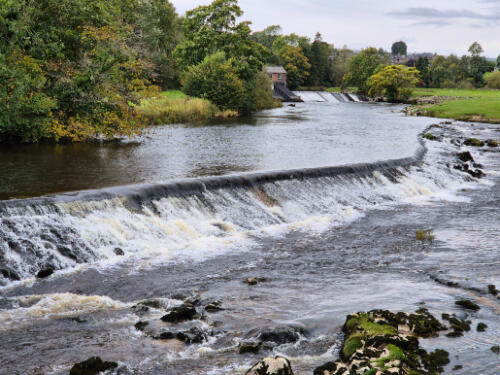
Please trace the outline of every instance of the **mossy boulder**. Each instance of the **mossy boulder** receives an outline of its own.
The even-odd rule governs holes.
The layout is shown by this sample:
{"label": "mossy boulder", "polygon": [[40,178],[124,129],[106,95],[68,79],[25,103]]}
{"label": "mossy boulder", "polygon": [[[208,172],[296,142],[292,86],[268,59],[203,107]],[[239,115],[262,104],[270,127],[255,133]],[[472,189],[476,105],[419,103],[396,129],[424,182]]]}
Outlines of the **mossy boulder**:
{"label": "mossy boulder", "polygon": [[276,356],[275,358],[271,357],[263,358],[250,369],[246,373],[245,375],[293,375],[293,373],[290,361],[286,358],[281,356]]}
{"label": "mossy boulder", "polygon": [[478,311],[480,310],[480,306],[473,302],[469,300],[460,300],[455,302],[456,305],[469,310]]}
{"label": "mossy boulder", "polygon": [[474,138],[469,138],[464,141],[464,145],[474,147],[482,147],[486,144],[484,142],[479,140],[480,139]]}
{"label": "mossy boulder", "polygon": [[437,139],[437,137],[431,133],[427,133],[422,137],[425,139],[432,141],[436,141]]}
{"label": "mossy boulder", "polygon": [[438,336],[439,332],[445,330],[445,326],[425,309],[420,309],[411,314],[401,312],[395,313],[384,310],[376,310],[349,315],[343,327],[344,337],[344,342],[340,352],[340,360],[336,362],[329,362],[315,369],[314,375],[383,375],[387,374],[408,375],[434,375],[443,371],[443,366],[449,363],[449,354],[443,350],[437,350],[429,354],[420,347],[418,338]]}
{"label": "mossy boulder", "polygon": [[495,148],[499,147],[500,146],[500,142],[497,140],[488,140],[487,143],[488,147]]}

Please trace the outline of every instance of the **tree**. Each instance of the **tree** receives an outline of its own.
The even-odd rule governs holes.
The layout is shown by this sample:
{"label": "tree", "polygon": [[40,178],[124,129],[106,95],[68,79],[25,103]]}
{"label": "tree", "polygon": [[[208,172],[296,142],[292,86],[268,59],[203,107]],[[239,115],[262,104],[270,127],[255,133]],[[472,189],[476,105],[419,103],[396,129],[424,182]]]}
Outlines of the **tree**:
{"label": "tree", "polygon": [[185,40],[176,47],[174,54],[182,71],[186,71],[191,66],[199,65],[207,56],[223,51],[227,59],[233,58],[238,67],[238,76],[244,80],[250,79],[262,70],[266,55],[265,47],[250,38],[251,33],[250,22],[237,22],[237,18],[244,15],[236,0],[215,0],[211,4],[199,7],[187,12],[183,24],[183,28]]}
{"label": "tree", "polygon": [[330,63],[330,57],[332,54],[332,49],[328,43],[324,42],[320,33],[317,33],[314,41],[311,46],[308,57],[309,63],[311,64],[310,73],[307,83],[310,86],[316,86],[325,85],[330,83],[329,75]]}
{"label": "tree", "polygon": [[500,55],[499,55],[496,60],[496,66],[499,70],[500,68]]}
{"label": "tree", "polygon": [[281,26],[277,25],[269,26],[263,30],[258,32],[255,32],[249,37],[253,40],[261,44],[271,51],[273,46],[273,44],[277,37],[282,34],[282,30]]}
{"label": "tree", "polygon": [[207,99],[214,103],[220,108],[225,109],[242,110],[245,94],[245,90],[243,82],[238,76],[231,59],[227,60],[224,52],[218,52],[205,58],[200,64],[190,67],[184,77],[184,84],[183,88],[185,93],[191,96]]}
{"label": "tree", "polygon": [[280,64],[283,65],[287,73],[288,86],[292,89],[296,89],[303,84],[309,75],[309,70],[311,66],[307,58],[303,53],[300,47],[297,47],[286,44],[277,52]]}
{"label": "tree", "polygon": [[384,95],[392,102],[401,102],[408,99],[411,96],[412,90],[418,82],[420,74],[417,69],[400,65],[390,65],[382,68],[370,78],[368,83],[370,96],[374,97],[378,95]]}
{"label": "tree", "polygon": [[407,54],[407,47],[406,43],[402,41],[399,41],[392,44],[391,51],[393,56],[406,56]]}
{"label": "tree", "polygon": [[360,93],[365,94],[368,92],[368,80],[375,72],[380,65],[388,63],[387,59],[379,54],[377,48],[370,47],[350,59],[348,66],[348,72],[344,77],[343,84],[346,86],[352,86],[357,87]]}
{"label": "tree", "polygon": [[469,47],[468,52],[472,55],[470,56],[476,57],[480,56],[484,51],[482,47],[478,42],[475,42]]}
{"label": "tree", "polygon": [[430,82],[429,72],[430,64],[429,60],[427,56],[419,57],[415,65],[416,69],[421,73],[421,77],[425,86],[428,86]]}

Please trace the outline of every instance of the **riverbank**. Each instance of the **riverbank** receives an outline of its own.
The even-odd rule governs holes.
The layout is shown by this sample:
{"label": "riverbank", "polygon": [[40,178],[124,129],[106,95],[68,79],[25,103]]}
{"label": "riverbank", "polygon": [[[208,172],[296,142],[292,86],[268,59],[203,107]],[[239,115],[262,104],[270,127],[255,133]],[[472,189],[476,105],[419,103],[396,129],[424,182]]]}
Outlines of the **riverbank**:
{"label": "riverbank", "polygon": [[157,125],[183,123],[195,123],[204,122],[216,119],[220,119],[235,118],[239,116],[238,111],[226,110],[221,110],[215,105],[209,101],[204,99],[188,97],[182,91],[172,90],[163,92],[157,97],[142,101],[141,105],[136,108],[138,113],[145,118],[151,124]]}
{"label": "riverbank", "polygon": [[412,105],[406,109],[407,115],[454,119],[462,121],[468,121],[500,124],[500,90],[472,89],[416,89],[408,103]]}

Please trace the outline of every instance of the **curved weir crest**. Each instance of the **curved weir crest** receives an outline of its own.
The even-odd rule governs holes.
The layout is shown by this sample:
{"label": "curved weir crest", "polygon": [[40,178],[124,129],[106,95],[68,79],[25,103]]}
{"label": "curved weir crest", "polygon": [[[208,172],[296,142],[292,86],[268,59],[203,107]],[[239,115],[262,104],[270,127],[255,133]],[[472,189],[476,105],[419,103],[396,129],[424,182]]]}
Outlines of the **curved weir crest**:
{"label": "curved weir crest", "polygon": [[323,230],[355,220],[368,210],[383,207],[411,198],[428,195],[456,187],[456,175],[431,165],[421,168],[426,158],[426,148],[422,145],[413,157],[367,164],[253,173],[173,181],[165,184],[128,186],[20,200],[0,201],[0,285],[32,277],[39,271],[47,267],[58,269],[71,268],[79,264],[133,258],[150,258],[177,261],[184,258],[204,259],[231,250],[231,245],[237,245],[238,250],[254,236],[304,228]]}

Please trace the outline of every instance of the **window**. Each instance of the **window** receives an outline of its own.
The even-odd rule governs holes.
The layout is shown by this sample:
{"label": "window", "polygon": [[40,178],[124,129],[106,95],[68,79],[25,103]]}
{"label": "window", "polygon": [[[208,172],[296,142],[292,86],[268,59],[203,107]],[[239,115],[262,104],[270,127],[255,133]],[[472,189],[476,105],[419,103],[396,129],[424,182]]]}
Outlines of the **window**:
{"label": "window", "polygon": [[278,74],[278,80],[281,81],[282,81],[282,74]]}

